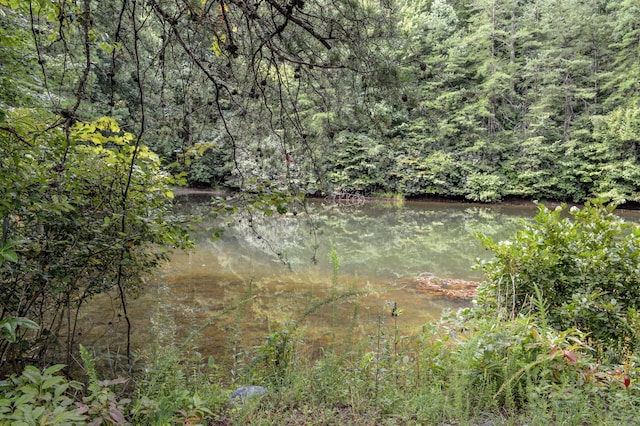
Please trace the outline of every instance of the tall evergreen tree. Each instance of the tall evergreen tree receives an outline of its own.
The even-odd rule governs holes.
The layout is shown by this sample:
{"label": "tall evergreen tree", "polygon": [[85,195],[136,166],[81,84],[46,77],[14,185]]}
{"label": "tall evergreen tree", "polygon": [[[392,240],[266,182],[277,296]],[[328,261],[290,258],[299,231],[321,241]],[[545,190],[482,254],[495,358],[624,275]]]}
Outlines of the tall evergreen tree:
{"label": "tall evergreen tree", "polygon": [[607,92],[606,105],[611,109],[636,102],[640,97],[640,4],[634,0],[624,0],[617,2],[609,2],[607,6],[613,28],[613,40],[609,47],[613,52],[613,67],[604,86]]}

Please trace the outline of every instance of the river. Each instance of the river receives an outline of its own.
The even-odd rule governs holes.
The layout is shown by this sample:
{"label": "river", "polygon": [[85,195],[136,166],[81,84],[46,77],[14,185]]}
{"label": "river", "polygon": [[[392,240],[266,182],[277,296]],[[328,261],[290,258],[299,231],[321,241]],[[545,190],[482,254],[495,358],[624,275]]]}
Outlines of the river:
{"label": "river", "polygon": [[[129,301],[129,314],[133,324],[133,346],[140,349],[153,342],[182,344],[193,331],[199,330],[185,347],[193,348],[205,357],[212,356],[219,362],[230,363],[237,355],[262,343],[268,334],[286,323],[293,324],[304,342],[304,351],[312,357],[333,346],[362,340],[383,327],[397,327],[402,335],[409,335],[427,323],[438,319],[444,309],[454,310],[469,305],[471,300],[431,296],[416,287],[414,278],[421,274],[431,274],[438,277],[482,281],[481,271],[471,270],[477,259],[489,259],[492,254],[481,247],[477,234],[482,233],[498,240],[509,238],[521,225],[521,220],[531,220],[536,212],[536,205],[504,206],[433,202],[336,202],[332,200],[310,200],[304,209],[291,210],[285,215],[238,214],[226,222],[221,239],[213,238],[220,222],[209,217],[211,196],[191,195],[180,199],[180,213],[203,219],[194,225],[195,249],[188,252],[175,251],[163,269],[149,279],[144,293]],[[102,314],[85,316],[81,327],[94,343],[106,341],[109,352],[122,352],[125,323],[117,303],[105,298],[98,309]],[[391,317],[392,306],[396,306],[400,316]],[[322,302],[332,297],[338,300],[331,303]]]}

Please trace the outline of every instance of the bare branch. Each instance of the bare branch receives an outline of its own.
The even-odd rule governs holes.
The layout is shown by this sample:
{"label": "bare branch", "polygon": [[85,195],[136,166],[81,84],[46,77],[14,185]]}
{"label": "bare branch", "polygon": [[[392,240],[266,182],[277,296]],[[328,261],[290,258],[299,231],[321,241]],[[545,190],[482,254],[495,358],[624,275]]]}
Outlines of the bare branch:
{"label": "bare branch", "polygon": [[30,142],[23,137],[14,129],[9,127],[1,126],[0,127],[0,131],[3,131],[9,133],[28,146],[31,147],[33,146]]}
{"label": "bare branch", "polygon": [[331,46],[324,37],[320,36],[308,23],[299,19],[293,15],[293,7],[286,8],[274,0],[268,0],[266,1],[288,20],[282,25],[280,32],[284,29],[284,27],[289,20],[310,34],[314,38],[322,44],[328,49],[331,49]]}

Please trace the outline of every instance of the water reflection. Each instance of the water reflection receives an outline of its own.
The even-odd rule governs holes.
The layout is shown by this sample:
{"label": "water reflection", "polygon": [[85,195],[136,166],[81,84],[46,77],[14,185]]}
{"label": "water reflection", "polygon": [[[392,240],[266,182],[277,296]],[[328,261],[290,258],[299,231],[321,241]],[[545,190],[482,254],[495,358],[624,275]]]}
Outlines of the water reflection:
{"label": "water reflection", "polygon": [[[403,312],[398,321],[403,333],[408,334],[439,316],[443,308],[456,308],[467,305],[470,301],[431,297],[417,290],[411,279],[421,273],[429,272],[442,277],[480,279],[478,272],[470,271],[475,259],[488,257],[475,236],[479,231],[497,238],[509,235],[517,228],[521,218],[530,218],[536,210],[532,207],[486,207],[464,204],[406,203],[402,206],[380,202],[348,207],[317,201],[309,202],[305,211],[291,211],[286,215],[275,217],[239,215],[228,222],[221,240],[212,241],[213,229],[220,224],[208,218],[209,197],[190,197],[182,200],[182,212],[204,218],[196,227],[197,248],[189,253],[175,252],[165,268],[150,282],[148,291],[133,303],[134,328],[143,332],[136,335],[136,344],[140,346],[150,341],[155,333],[174,333],[178,342],[192,330],[212,320],[211,325],[202,330],[194,344],[205,355],[213,355],[220,360],[230,362],[233,353],[261,343],[271,327],[288,319],[297,320],[304,331],[308,350],[313,353],[323,347],[350,339],[357,341],[373,331],[380,321],[390,323],[389,301],[394,301]],[[350,298],[319,308],[302,320],[303,314],[319,301],[333,294],[361,290],[369,295]],[[332,247],[339,258],[339,274],[336,279],[330,257]],[[235,304],[238,308],[219,317],[222,310]],[[146,332],[152,326],[154,333]]]}
{"label": "water reflection", "polygon": [[[479,272],[470,270],[476,258],[487,259],[491,254],[483,250],[475,234],[481,232],[498,240],[511,237],[523,221],[532,219],[536,212],[535,206],[482,206],[460,203],[406,203],[400,207],[391,203],[375,202],[352,206],[343,206],[320,201],[309,202],[306,208],[270,217],[240,214],[227,221],[222,239],[212,242],[213,230],[221,224],[210,219],[210,196],[190,196],[181,200],[182,213],[203,218],[196,226],[197,249],[187,253],[176,251],[162,271],[151,279],[146,292],[137,299],[130,302],[130,312],[134,325],[134,346],[140,347],[157,339],[181,341],[192,331],[206,324],[192,344],[205,356],[214,355],[219,362],[231,362],[234,354],[261,343],[273,325],[291,319],[298,321],[305,334],[306,348],[311,354],[335,342],[356,341],[374,331],[381,321],[391,324],[388,302],[393,300],[403,312],[397,322],[402,334],[409,334],[427,322],[438,318],[443,308],[456,308],[467,305],[470,301],[435,298],[417,290],[411,279],[422,273],[430,273],[440,277],[481,280]],[[124,326],[116,305],[105,299],[99,309],[107,314],[85,316],[83,326],[92,336],[111,337],[114,342],[123,341]],[[320,301],[334,294],[349,291],[362,291],[370,294],[323,306],[302,319],[305,312]],[[330,256],[333,247],[339,259],[339,276],[335,276]],[[234,306],[235,310],[222,314],[223,310]]]}
{"label": "water reflection", "polygon": [[[342,272],[364,278],[391,280],[427,272],[440,276],[480,280],[480,274],[470,269],[476,258],[487,257],[475,235],[480,232],[498,239],[506,238],[517,229],[522,218],[531,218],[535,212],[535,206],[497,207],[464,204],[409,202],[401,205],[385,202],[369,202],[362,205],[345,206],[323,201],[312,201],[307,204],[307,215],[294,211],[282,216],[237,216],[225,228],[224,239],[211,243],[207,231],[212,223],[205,221],[198,230],[199,249],[214,253],[221,267],[246,274],[250,268],[261,272],[282,273],[281,260],[295,273],[309,273],[316,277],[332,270],[328,254],[332,247],[338,252]],[[184,206],[198,216],[206,204],[191,200]]]}

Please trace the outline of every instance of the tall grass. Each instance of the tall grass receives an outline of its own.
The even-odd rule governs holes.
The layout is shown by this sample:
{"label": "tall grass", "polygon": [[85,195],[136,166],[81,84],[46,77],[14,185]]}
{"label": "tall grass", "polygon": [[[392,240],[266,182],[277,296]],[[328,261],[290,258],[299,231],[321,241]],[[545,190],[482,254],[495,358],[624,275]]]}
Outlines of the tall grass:
{"label": "tall grass", "polygon": [[[210,424],[350,424],[354,425],[403,424],[519,425],[524,424],[632,424],[635,420],[636,403],[640,400],[639,371],[633,359],[624,365],[599,365],[583,334],[577,330],[555,331],[545,321],[547,307],[538,293],[531,302],[536,312],[509,320],[489,317],[470,310],[444,315],[438,323],[426,324],[418,334],[404,335],[402,309],[393,302],[382,302],[375,316],[375,330],[363,341],[350,332],[344,342],[329,342],[319,358],[310,359],[301,348],[305,343],[305,321],[312,320],[318,309],[360,297],[368,292],[355,289],[340,291],[338,256],[334,253],[331,257],[335,272],[330,283],[332,291],[327,298],[315,301],[297,320],[285,319],[273,325],[263,343],[252,351],[251,362],[235,364],[236,376],[200,358],[182,343],[163,350],[161,363],[158,352],[148,352],[146,373],[139,382],[132,417],[137,423],[152,424],[181,421],[185,415],[207,420]],[[268,388],[268,394],[263,398],[238,404],[228,400],[240,377],[248,384],[259,384]],[[358,305],[354,303],[351,321],[343,326],[352,329],[359,320]],[[235,309],[236,320],[241,322],[244,309]],[[229,339],[238,339],[236,332]],[[245,296],[250,297],[250,285]]]}
{"label": "tall grass", "polygon": [[[129,423],[150,425],[187,424],[231,425],[236,424],[268,425],[279,424],[423,425],[619,424],[637,424],[636,410],[640,395],[638,357],[632,354],[622,365],[609,364],[595,358],[595,352],[586,344],[587,336],[577,330],[554,331],[545,321],[547,307],[538,291],[532,300],[533,313],[508,320],[482,315],[472,309],[446,314],[436,323],[426,324],[420,332],[409,335],[404,329],[401,306],[382,300],[373,316],[376,326],[365,339],[359,338],[351,331],[342,342],[330,342],[318,358],[310,358],[303,349],[306,336],[305,322],[313,320],[319,309],[358,298],[371,292],[355,289],[341,290],[337,253],[331,256],[335,271],[330,284],[332,290],[327,298],[314,301],[296,320],[285,318],[272,325],[262,344],[238,356],[230,369],[221,367],[210,357],[203,357],[192,344],[202,330],[215,322],[218,316],[194,328],[186,339],[178,339],[170,317],[159,314],[154,323],[159,340],[139,355],[136,372],[125,394],[103,393],[99,373],[86,350],[82,351],[88,377],[92,411],[108,419],[110,409],[121,411]],[[264,397],[239,402],[230,400],[231,391],[243,384],[263,385],[269,390]],[[251,301],[252,284],[248,283],[243,299],[218,315],[234,315],[235,322],[243,322],[249,310],[244,307]],[[0,424],[5,424],[6,406],[27,400],[21,393],[12,393],[11,400],[0,397]],[[347,324],[339,324],[335,317],[329,320],[352,331],[360,320],[358,303],[354,303],[351,317]],[[242,338],[239,326],[229,333],[229,350],[236,351]],[[101,396],[107,396],[101,409]]]}

